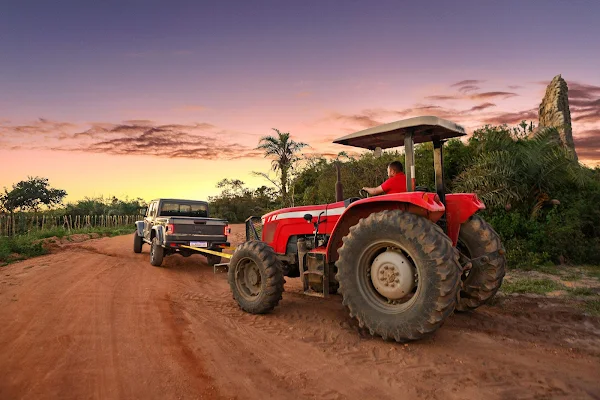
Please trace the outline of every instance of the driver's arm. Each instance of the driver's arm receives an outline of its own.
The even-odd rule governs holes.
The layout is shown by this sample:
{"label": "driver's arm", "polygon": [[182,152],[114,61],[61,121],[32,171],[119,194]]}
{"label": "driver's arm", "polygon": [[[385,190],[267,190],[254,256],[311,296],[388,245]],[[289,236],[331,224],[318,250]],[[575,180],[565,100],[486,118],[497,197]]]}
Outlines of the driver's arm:
{"label": "driver's arm", "polygon": [[367,191],[369,194],[373,196],[378,195],[385,194],[385,191],[383,190],[381,185],[375,188],[363,187],[363,190]]}

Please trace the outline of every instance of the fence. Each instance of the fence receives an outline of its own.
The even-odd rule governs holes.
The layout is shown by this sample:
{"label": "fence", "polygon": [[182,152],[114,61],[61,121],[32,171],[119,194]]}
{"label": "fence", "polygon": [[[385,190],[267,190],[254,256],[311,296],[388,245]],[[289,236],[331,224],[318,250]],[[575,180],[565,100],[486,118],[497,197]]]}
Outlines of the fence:
{"label": "fence", "polygon": [[15,214],[13,215],[0,215],[0,236],[10,236],[22,234],[27,234],[55,228],[62,228],[68,231],[76,229],[81,229],[99,227],[106,227],[110,228],[114,227],[133,226],[136,221],[145,218],[140,215],[128,215],[123,216],[113,215],[89,215],[85,216],[77,215],[53,216],[39,215]]}

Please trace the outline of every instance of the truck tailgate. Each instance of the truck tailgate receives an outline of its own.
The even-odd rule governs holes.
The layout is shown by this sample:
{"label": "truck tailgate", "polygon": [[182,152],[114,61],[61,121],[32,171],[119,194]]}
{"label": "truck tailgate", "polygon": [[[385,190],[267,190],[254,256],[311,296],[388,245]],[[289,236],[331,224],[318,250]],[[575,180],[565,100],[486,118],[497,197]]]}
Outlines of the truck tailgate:
{"label": "truck tailgate", "polygon": [[176,218],[171,217],[168,221],[174,225],[175,235],[196,235],[217,236],[224,235],[224,228],[227,224],[225,220],[212,219],[200,220],[197,218],[186,218],[182,217]]}

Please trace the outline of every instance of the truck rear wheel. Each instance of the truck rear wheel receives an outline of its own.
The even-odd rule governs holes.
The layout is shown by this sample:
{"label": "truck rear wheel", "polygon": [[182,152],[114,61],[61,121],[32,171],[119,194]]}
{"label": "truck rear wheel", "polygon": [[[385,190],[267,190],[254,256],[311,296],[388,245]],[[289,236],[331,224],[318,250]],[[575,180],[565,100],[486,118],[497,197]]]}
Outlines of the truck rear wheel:
{"label": "truck rear wheel", "polygon": [[163,261],[164,255],[164,249],[160,244],[158,239],[159,238],[155,236],[152,240],[151,248],[150,253],[150,264],[154,266],[161,266]]}
{"label": "truck rear wheel", "polygon": [[263,242],[255,241],[247,241],[237,248],[230,261],[228,275],[228,281],[234,298],[244,311],[255,314],[263,314],[272,311],[282,298],[282,294],[284,290],[284,281],[281,264],[272,248]]}
{"label": "truck rear wheel", "polygon": [[140,237],[136,231],[134,234],[134,236],[133,249],[134,253],[142,253],[143,239],[141,236]]}
{"label": "truck rear wheel", "polygon": [[475,215],[461,225],[457,247],[463,257],[470,259],[479,259],[477,263],[473,262],[473,268],[462,273],[460,296],[456,307],[458,311],[467,311],[477,308],[491,299],[498,291],[502,283],[505,272],[506,259],[500,237],[486,221]]}
{"label": "truck rear wheel", "polygon": [[338,269],[337,278],[344,305],[349,309],[350,315],[358,320],[360,326],[368,328],[372,335],[379,335],[385,339],[394,339],[400,342],[419,339],[435,331],[454,310],[460,278],[460,267],[457,253],[450,240],[437,225],[422,217],[399,210],[387,210],[369,215],[351,228],[349,234],[343,238],[343,246],[338,250],[339,258],[336,264]]}

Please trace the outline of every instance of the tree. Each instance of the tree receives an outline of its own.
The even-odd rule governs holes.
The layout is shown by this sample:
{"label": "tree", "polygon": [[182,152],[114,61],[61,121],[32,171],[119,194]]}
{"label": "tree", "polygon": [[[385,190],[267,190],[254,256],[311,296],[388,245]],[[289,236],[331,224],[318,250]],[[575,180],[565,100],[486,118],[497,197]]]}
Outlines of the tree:
{"label": "tree", "polygon": [[529,211],[532,218],[536,217],[542,206],[548,203],[559,189],[572,185],[581,186],[583,177],[581,168],[569,150],[561,146],[558,131],[554,128],[543,128],[532,138],[513,137],[510,130],[505,127],[486,127],[475,132],[469,144],[476,144],[476,155],[471,165],[458,175],[454,183],[457,191],[478,193],[486,204],[493,208],[517,204],[523,204]]}
{"label": "tree", "polygon": [[[284,204],[289,204],[288,194],[289,174],[295,163],[300,159],[298,155],[302,148],[309,146],[305,143],[293,141],[290,137],[290,133],[284,133],[273,127],[278,136],[266,136],[261,138],[257,148],[264,151],[265,156],[269,157],[273,157],[272,166],[273,171],[279,174],[279,183],[278,187]],[[256,174],[264,177],[272,182],[268,175],[263,173]]]}
{"label": "tree", "polygon": [[24,211],[28,211],[37,212],[43,206],[51,207],[55,205],[61,204],[64,198],[67,194],[65,190],[52,188],[49,185],[48,178],[34,177],[28,177],[28,179],[14,184],[12,190],[8,191],[8,189],[4,188],[4,194],[2,197],[3,206],[11,213],[18,209]]}

